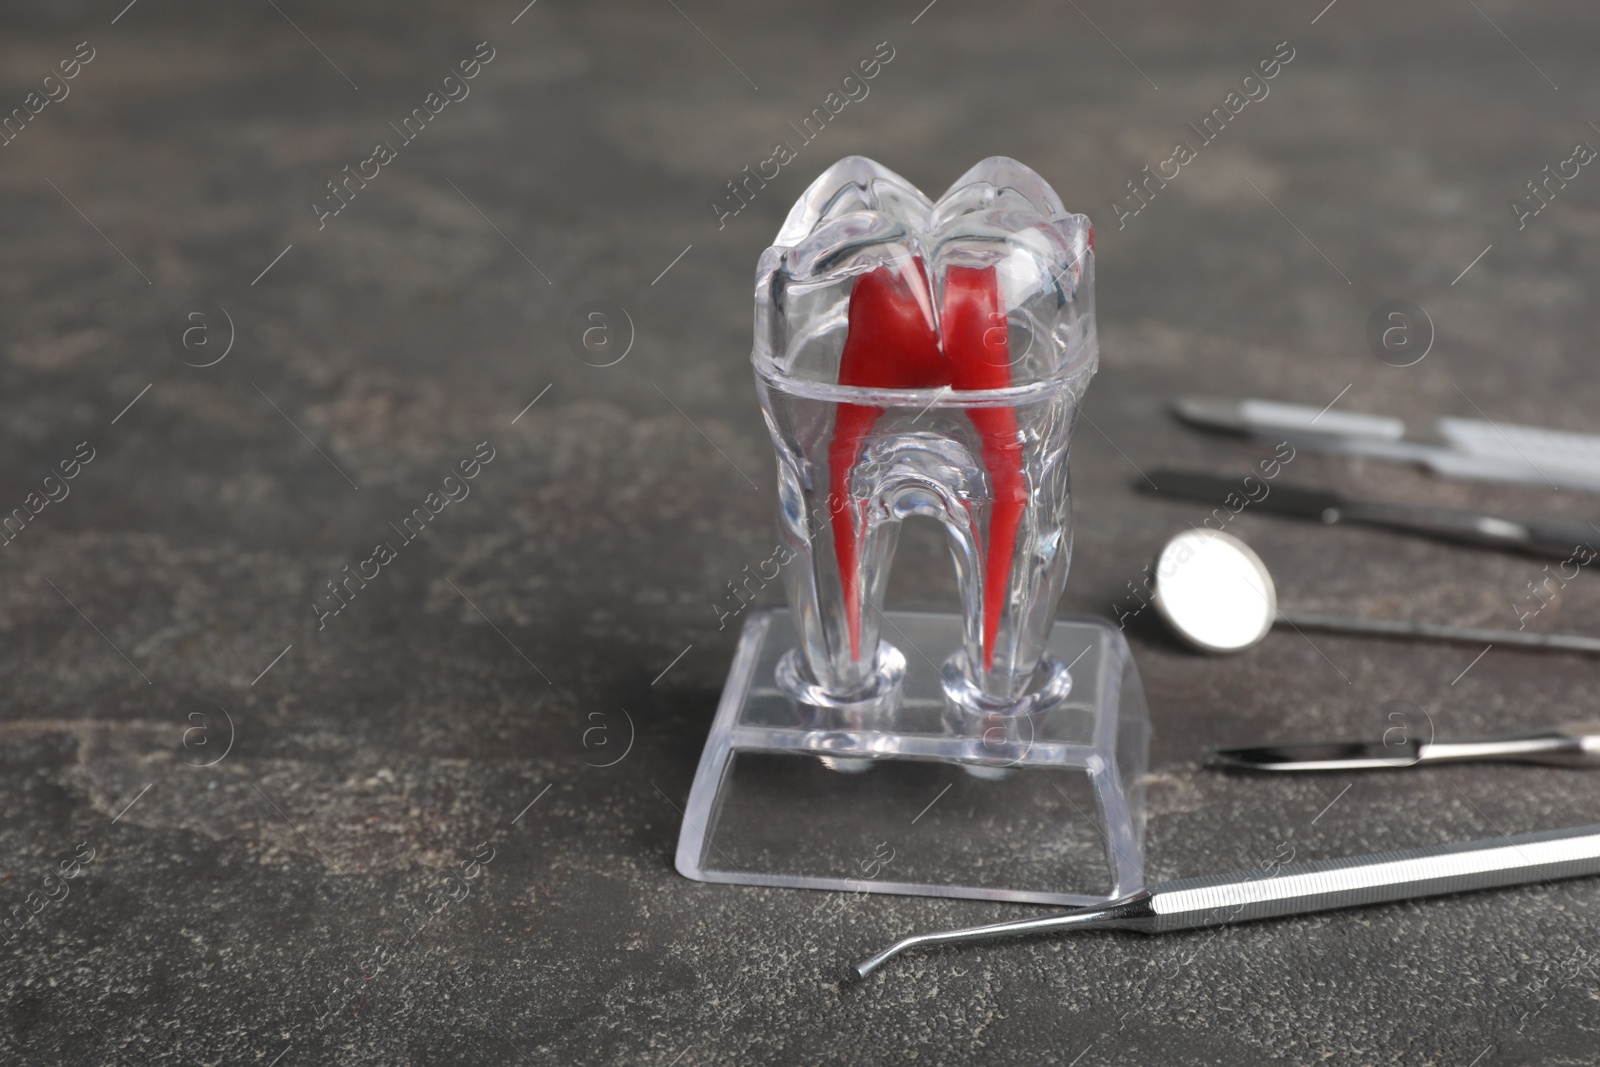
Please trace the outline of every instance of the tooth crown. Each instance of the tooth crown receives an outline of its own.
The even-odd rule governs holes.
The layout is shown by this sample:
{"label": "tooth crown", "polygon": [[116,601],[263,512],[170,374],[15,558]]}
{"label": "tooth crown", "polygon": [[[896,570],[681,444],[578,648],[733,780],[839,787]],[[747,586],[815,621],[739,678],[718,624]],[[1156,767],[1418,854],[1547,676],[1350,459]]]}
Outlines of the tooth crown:
{"label": "tooth crown", "polygon": [[[800,196],[758,266],[753,362],[761,375],[799,389],[839,385],[852,289],[860,277],[885,268],[903,280],[936,336],[943,332],[942,311],[952,270],[993,268],[1010,342],[1010,388],[1081,387],[1095,368],[1098,353],[1093,310],[1093,230],[1087,216],[1067,213],[1050,185],[1025,165],[1006,157],[991,157],[973,166],[935,203],[900,176],[870,159],[852,155],[831,166]],[[983,391],[954,381],[956,391]]]}

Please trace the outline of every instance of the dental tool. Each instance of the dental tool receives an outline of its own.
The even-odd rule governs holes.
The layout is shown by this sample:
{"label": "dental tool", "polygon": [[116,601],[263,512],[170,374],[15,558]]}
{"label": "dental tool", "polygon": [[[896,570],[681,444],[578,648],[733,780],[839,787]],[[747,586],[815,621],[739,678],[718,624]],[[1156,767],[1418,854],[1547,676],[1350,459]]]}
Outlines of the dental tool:
{"label": "dental tool", "polygon": [[1103,904],[1034,918],[910,936],[853,965],[854,973],[863,978],[909,949],[1012,938],[1074,930],[1125,930],[1154,934],[1575,877],[1600,874],[1600,824],[1510,836],[1184,879],[1154,886]]}
{"label": "dental tool", "polygon": [[1447,417],[1436,420],[1437,441],[1408,438],[1406,424],[1400,419],[1264,400],[1182,397],[1173,405],[1173,413],[1182,421],[1201,428],[1249,436],[1262,441],[1288,441],[1294,445],[1328,453],[1419,463],[1443,477],[1485,480],[1600,492],[1600,436],[1478,420]]}
{"label": "dental tool", "polygon": [[1512,645],[1554,651],[1600,653],[1600,637],[1463,627],[1405,620],[1362,618],[1315,612],[1280,610],[1271,574],[1252,548],[1231,534],[1209,529],[1188,529],[1174,536],[1160,551],[1154,569],[1154,605],[1175,635],[1197,649],[1214,653],[1240,652],[1259,643],[1278,622],[1296,629],[1482,644]]}
{"label": "dental tool", "polygon": [[1409,737],[1405,741],[1284,743],[1261,746],[1217,748],[1211,754],[1216,763],[1233,769],[1278,772],[1333,771],[1406,768],[1425,764],[1476,762],[1509,762],[1573,768],[1600,768],[1600,722],[1566,724],[1540,732],[1472,739],[1435,741]]}
{"label": "dental tool", "polygon": [[1195,500],[1237,511],[1234,502],[1262,513],[1308,520],[1326,525],[1347,524],[1374,526],[1423,537],[1585,564],[1597,555],[1591,544],[1600,541],[1600,528],[1587,521],[1522,517],[1508,518],[1467,510],[1391,502],[1352,499],[1331,491],[1274,483],[1255,477],[1258,491],[1251,492],[1251,478],[1229,478],[1189,471],[1158,469],[1133,484],[1138,491],[1179,499]]}

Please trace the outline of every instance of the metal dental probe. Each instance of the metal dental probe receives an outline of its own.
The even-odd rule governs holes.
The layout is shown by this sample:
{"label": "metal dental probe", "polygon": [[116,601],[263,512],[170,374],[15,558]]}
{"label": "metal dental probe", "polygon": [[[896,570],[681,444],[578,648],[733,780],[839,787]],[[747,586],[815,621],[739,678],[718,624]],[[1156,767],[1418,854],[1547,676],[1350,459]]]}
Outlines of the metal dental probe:
{"label": "metal dental probe", "polygon": [[1269,871],[1243,871],[1171,881],[1100,905],[1029,919],[909,936],[853,966],[863,979],[893,957],[912,948],[1009,938],[1083,928],[1162,933],[1393,901],[1600,874],[1600,824],[1459,843],[1288,865]]}

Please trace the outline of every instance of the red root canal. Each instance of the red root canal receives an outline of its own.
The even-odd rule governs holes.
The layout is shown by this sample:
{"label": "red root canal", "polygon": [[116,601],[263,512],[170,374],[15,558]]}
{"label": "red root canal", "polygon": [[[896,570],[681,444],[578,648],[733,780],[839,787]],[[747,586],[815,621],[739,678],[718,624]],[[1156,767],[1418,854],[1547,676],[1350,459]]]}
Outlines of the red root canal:
{"label": "red root canal", "polygon": [[[934,322],[925,270],[920,260],[913,260],[913,271],[880,268],[858,279],[851,294],[847,336],[841,360],[839,384],[869,388],[921,389],[944,387],[965,391],[1005,388],[1012,384],[1007,321],[994,267],[951,266],[946,275],[941,315],[942,341]],[[992,669],[993,651],[1013,559],[1016,536],[1027,501],[1021,439],[1015,411],[1009,408],[968,408],[967,413],[977,431],[994,494],[984,575],[983,639],[985,670]],[[829,453],[830,501],[836,554],[842,582],[853,659],[859,661],[861,620],[860,531],[865,515],[850,502],[849,479],[866,441],[884,408],[840,403]]]}

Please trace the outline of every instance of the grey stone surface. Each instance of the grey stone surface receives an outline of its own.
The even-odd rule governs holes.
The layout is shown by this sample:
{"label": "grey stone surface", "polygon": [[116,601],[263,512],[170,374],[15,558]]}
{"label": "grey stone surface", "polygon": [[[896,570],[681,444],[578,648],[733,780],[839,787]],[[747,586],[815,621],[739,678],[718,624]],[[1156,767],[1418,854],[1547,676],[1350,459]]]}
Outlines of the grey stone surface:
{"label": "grey stone surface", "polygon": [[[1004,906],[865,896],[818,914],[816,894],[691,884],[671,868],[679,815],[734,641],[715,617],[727,581],[772,553],[772,462],[747,371],[753,263],[791,200],[826,163],[862,151],[936,191],[983,155],[1025,160],[1098,221],[1102,367],[1076,440],[1077,555],[1063,610],[1105,612],[1161,541],[1204,511],[1135,495],[1136,470],[1170,463],[1241,470],[1270,450],[1177,427],[1164,407],[1179,392],[1258,395],[1427,419],[1448,413],[1592,430],[1600,175],[1587,166],[1521,232],[1506,200],[1596,134],[1595,9],[1578,3],[1224,3],[810,4],[489,2],[210,5],[102,0],[11,4],[0,20],[0,111],[9,112],[85,39],[95,58],[0,151],[0,508],[16,508],[85,440],[95,459],[0,552],[0,902],[14,910],[74,851],[94,858],[0,948],[0,1061],[7,1063],[1116,1063],[1596,1063],[1595,883],[1577,882],[1153,940],[1097,935],[910,957],[862,986],[842,982],[844,963],[904,932],[1018,915]],[[1251,781],[1202,768],[1206,743],[1373,733],[1395,700],[1428,710],[1442,735],[1518,729],[1590,714],[1600,693],[1592,661],[1494,649],[1462,676],[1477,649],[1281,633],[1237,659],[1181,652],[1141,617],[1131,628],[1154,715],[1148,856],[1154,878],[1594,821],[1600,777],[1513,767]],[[1277,572],[1285,603],[1504,627],[1541,564],[1367,531],[1310,528],[1246,513],[1233,523]],[[1403,467],[1301,455],[1283,477],[1377,496],[1583,518],[1596,512],[1583,494],[1446,482]],[[1120,229],[1111,203],[1284,40],[1295,52],[1269,89]],[[884,40],[895,57],[791,165],[720,229],[713,203]],[[363,161],[481,40],[495,58],[321,230],[310,204],[343,167]],[[1365,350],[1368,313],[1399,297],[1427,308],[1439,336],[1423,363],[1397,370]],[[237,339],[215,367],[185,366],[163,336],[173,309],[205,297],[226,308]],[[568,315],[595,298],[624,306],[637,335],[623,362],[597,369],[567,350]],[[906,606],[950,603],[952,582],[933,532],[907,530],[892,600]],[[495,458],[413,543],[390,529],[486,440]],[[321,630],[312,601],[385,540],[398,555]],[[1585,573],[1529,625],[1600,630],[1600,596]],[[900,850],[938,849],[909,826]],[[406,916],[440,908],[414,935]]]}

